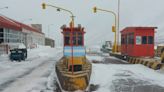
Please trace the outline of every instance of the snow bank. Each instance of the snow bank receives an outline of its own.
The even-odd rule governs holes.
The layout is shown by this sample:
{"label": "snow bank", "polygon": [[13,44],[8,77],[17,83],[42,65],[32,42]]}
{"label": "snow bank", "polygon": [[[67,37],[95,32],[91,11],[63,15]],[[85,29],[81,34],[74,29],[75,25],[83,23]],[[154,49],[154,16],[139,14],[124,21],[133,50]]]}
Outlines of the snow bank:
{"label": "snow bank", "polygon": [[57,53],[57,51],[61,52],[63,50],[60,48],[52,48],[48,46],[38,46],[37,48],[33,49],[28,49],[28,59],[39,57],[54,57],[54,54],[51,53]]}

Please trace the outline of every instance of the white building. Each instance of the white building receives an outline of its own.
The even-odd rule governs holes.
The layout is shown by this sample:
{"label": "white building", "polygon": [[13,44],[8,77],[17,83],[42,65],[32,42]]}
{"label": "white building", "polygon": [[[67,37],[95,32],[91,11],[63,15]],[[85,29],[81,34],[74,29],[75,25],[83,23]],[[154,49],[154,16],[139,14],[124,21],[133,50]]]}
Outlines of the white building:
{"label": "white building", "polygon": [[[32,27],[28,25],[21,23],[12,19],[5,17],[7,16],[0,15],[0,45],[4,44],[13,43],[24,43],[28,49],[29,48],[30,48],[37,45],[45,45],[45,36],[43,32],[42,34],[42,31],[37,28]],[[2,47],[1,45],[0,48]]]}

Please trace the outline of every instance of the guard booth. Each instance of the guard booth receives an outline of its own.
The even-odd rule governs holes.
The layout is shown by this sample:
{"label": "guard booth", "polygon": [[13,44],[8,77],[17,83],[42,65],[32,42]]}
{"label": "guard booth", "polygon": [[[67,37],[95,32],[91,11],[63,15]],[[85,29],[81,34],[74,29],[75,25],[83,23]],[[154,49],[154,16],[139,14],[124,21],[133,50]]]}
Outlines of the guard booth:
{"label": "guard booth", "polygon": [[125,56],[141,57],[154,57],[154,37],[155,29],[158,27],[127,27],[121,31],[121,54]]}
{"label": "guard booth", "polygon": [[[73,44],[72,44],[73,46],[71,47],[71,29],[70,27],[66,27],[65,25],[60,28],[64,31],[62,31],[63,37],[64,41],[63,39],[64,46],[63,50],[64,56],[66,59],[66,65],[69,67],[67,67],[69,70],[70,72],[72,69],[72,64],[73,66],[73,70],[74,72],[79,71],[83,70],[82,69],[83,63],[86,62],[86,56],[85,58],[86,54],[84,44],[84,37],[85,31],[84,33],[84,28],[82,28],[79,24],[78,27],[74,27],[72,31],[73,31],[73,35],[72,33],[73,39]],[[72,59],[72,55],[73,57],[73,62],[71,61]]]}

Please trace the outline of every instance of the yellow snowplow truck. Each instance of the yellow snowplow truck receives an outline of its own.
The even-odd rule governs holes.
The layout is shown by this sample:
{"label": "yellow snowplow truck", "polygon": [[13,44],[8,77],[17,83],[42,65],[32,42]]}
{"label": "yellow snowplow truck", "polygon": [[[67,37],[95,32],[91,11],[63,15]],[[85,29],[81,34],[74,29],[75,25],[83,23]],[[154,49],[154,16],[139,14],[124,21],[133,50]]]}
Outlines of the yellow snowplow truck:
{"label": "yellow snowplow truck", "polygon": [[161,51],[161,63],[164,63],[164,48],[162,48]]}

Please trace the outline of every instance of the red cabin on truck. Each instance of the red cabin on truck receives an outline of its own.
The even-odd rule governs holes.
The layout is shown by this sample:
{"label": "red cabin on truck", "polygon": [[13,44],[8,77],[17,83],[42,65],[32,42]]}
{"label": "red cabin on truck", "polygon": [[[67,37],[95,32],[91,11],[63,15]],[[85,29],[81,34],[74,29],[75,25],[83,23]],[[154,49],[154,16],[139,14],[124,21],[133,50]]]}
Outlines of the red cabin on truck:
{"label": "red cabin on truck", "polygon": [[154,37],[155,29],[158,27],[127,27],[121,31],[121,54],[125,56],[141,57],[154,57]]}

